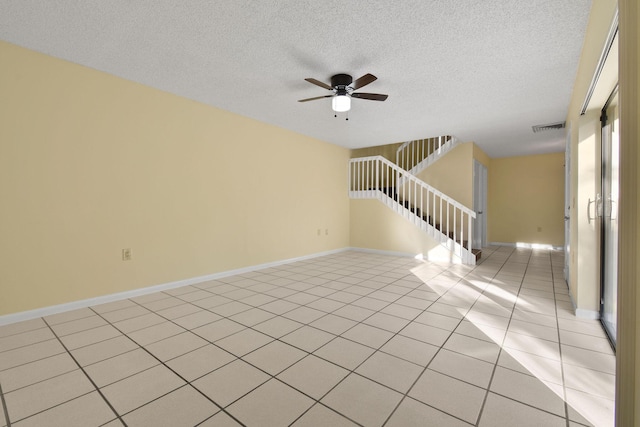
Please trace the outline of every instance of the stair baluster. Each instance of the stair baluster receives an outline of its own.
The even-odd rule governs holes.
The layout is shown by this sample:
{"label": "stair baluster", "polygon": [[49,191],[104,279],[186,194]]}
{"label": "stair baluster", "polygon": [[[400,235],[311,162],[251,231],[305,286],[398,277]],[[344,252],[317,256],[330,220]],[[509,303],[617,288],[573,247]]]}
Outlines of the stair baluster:
{"label": "stair baluster", "polygon": [[349,197],[354,198],[375,198],[425,231],[460,258],[463,263],[474,264],[476,259],[470,244],[470,236],[472,236],[472,219],[476,217],[475,212],[430,186],[381,156],[374,156],[349,160]]}

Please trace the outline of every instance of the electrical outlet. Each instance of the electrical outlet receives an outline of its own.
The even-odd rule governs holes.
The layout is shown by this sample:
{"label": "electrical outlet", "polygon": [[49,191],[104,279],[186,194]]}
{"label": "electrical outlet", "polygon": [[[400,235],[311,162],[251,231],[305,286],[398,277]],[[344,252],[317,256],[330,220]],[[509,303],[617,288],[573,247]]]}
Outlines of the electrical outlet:
{"label": "electrical outlet", "polygon": [[132,252],[131,248],[124,248],[126,249],[122,249],[122,260],[125,261],[130,261],[132,258]]}
{"label": "electrical outlet", "polygon": [[321,234],[321,230],[319,227],[317,230],[317,235],[320,236]]}
{"label": "electrical outlet", "polygon": [[328,229],[329,228],[325,229],[325,235],[329,235],[329,230]]}

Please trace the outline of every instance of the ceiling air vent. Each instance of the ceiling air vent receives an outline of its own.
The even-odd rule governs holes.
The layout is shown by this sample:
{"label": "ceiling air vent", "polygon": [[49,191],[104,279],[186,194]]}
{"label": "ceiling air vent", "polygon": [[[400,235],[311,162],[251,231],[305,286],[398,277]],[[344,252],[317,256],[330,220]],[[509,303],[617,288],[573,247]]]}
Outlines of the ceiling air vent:
{"label": "ceiling air vent", "polygon": [[536,133],[544,131],[553,130],[564,129],[565,127],[565,123],[564,121],[562,122],[548,124],[531,126],[534,133]]}

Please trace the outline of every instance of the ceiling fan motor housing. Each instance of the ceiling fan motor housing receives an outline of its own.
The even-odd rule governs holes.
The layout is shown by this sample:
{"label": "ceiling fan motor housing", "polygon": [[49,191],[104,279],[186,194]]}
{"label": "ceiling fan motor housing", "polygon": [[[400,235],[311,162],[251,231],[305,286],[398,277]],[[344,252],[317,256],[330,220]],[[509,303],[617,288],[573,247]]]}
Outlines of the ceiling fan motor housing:
{"label": "ceiling fan motor housing", "polygon": [[337,74],[331,77],[331,86],[339,91],[341,90],[341,89],[346,91],[346,87],[350,85],[353,81],[352,76],[347,74]]}

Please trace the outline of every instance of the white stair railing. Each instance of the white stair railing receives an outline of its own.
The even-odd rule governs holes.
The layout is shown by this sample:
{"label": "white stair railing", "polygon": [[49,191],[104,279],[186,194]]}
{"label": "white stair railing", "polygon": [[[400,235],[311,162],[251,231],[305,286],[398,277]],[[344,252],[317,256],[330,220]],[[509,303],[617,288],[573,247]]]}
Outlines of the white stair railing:
{"label": "white stair railing", "polygon": [[410,173],[381,156],[366,157],[351,159],[348,168],[349,194],[350,198],[375,198],[419,227],[456,255],[466,264],[475,264],[475,256],[471,249],[473,219],[477,216],[474,211],[425,183]]}
{"label": "white stair railing", "polygon": [[450,136],[441,136],[431,138],[408,141],[404,143],[397,149],[396,156],[396,164],[401,168],[413,174],[416,174],[440,158],[454,147],[458,142],[457,138]]}

